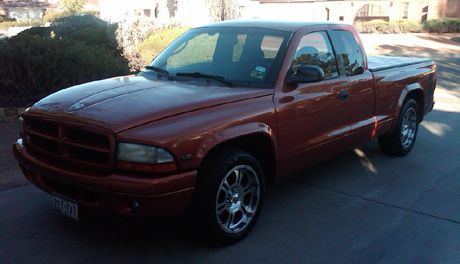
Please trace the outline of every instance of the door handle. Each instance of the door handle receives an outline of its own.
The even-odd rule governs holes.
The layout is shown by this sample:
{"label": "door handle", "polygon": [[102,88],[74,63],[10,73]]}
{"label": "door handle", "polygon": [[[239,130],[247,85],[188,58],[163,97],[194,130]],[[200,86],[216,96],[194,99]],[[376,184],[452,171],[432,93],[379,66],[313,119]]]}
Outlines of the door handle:
{"label": "door handle", "polygon": [[339,92],[339,100],[347,100],[348,98],[349,93],[348,92],[347,90],[343,90]]}

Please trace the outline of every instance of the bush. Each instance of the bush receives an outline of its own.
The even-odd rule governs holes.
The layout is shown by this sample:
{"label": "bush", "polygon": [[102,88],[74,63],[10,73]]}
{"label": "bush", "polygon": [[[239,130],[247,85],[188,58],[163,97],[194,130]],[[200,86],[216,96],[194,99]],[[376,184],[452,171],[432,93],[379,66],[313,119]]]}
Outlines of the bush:
{"label": "bush", "polygon": [[141,57],[137,48],[138,44],[145,40],[148,35],[157,30],[155,26],[154,20],[150,18],[138,18],[133,20],[124,20],[118,24],[118,28],[116,32],[116,39],[119,46],[123,51],[123,56],[127,58],[129,62],[130,68],[134,71],[138,71],[145,65]]}
{"label": "bush", "polygon": [[436,33],[459,33],[460,31],[460,18],[440,18],[442,19],[438,19],[428,20],[423,23],[422,22],[422,27],[425,32]]}
{"label": "bush", "polygon": [[86,10],[79,13],[81,14],[85,14],[94,15],[92,16],[100,17],[100,11],[94,10]]}
{"label": "bush", "polygon": [[395,20],[390,22],[389,25],[389,30],[393,33],[417,33],[421,32],[421,28],[420,24],[415,21],[411,20],[403,19],[399,19],[401,20]]}
{"label": "bush", "polygon": [[71,14],[67,11],[53,11],[55,12],[50,12],[44,15],[42,19],[43,19],[43,22],[53,22],[57,19],[63,17],[68,16]]}
{"label": "bush", "polygon": [[175,28],[166,29],[152,34],[144,41],[138,45],[138,49],[141,56],[145,65],[150,64],[154,56],[159,54],[162,51],[174,40],[190,28],[183,27],[173,27]]}
{"label": "bush", "polygon": [[37,37],[46,38],[52,37],[51,36],[51,31],[49,27],[32,27],[32,28],[25,30],[17,34],[17,36],[29,35]]}
{"label": "bush", "polygon": [[377,33],[390,33],[390,30],[389,23],[383,20],[376,19],[378,20],[373,20],[364,23],[364,29],[366,32]]}
{"label": "bush", "polygon": [[51,25],[50,28],[57,37],[75,39],[73,40],[84,42],[89,45],[102,45],[117,49],[117,45],[114,39],[114,33],[116,29],[116,25],[112,25],[101,19],[91,14],[85,14],[80,14],[70,15],[66,17],[57,18]]}
{"label": "bush", "polygon": [[29,21],[15,21],[1,22],[0,25],[0,30],[7,30],[11,27],[25,27],[30,26],[34,27],[39,26],[43,23],[42,22],[37,20],[36,20]]}
{"label": "bush", "polygon": [[[115,43],[115,41],[106,41],[109,35],[106,31],[110,29],[115,30],[113,26],[106,23],[104,27],[99,22],[87,23],[87,18],[80,16],[81,21],[74,20],[70,23],[55,24],[52,29],[62,35],[52,34],[51,29],[31,28],[7,40],[0,50],[0,106],[24,106],[34,102],[47,95],[67,87],[87,82],[122,75],[130,73],[127,60],[121,56],[120,51],[107,43]],[[87,40],[82,39],[83,33],[93,36]],[[102,34],[101,28],[105,28],[104,34]],[[96,35],[100,35],[100,39],[95,39]]]}
{"label": "bush", "polygon": [[8,18],[4,15],[0,15],[0,23],[3,22],[12,22],[17,20],[14,18]]}
{"label": "bush", "polygon": [[176,26],[176,22],[174,20],[170,20],[164,21],[157,19],[142,17],[134,19],[126,20],[118,23],[118,28],[116,32],[116,39],[119,46],[123,51],[123,55],[129,60],[131,69],[136,71],[142,68],[145,64],[145,63],[138,50],[138,45],[145,40],[150,35],[154,32],[156,32],[172,27]]}

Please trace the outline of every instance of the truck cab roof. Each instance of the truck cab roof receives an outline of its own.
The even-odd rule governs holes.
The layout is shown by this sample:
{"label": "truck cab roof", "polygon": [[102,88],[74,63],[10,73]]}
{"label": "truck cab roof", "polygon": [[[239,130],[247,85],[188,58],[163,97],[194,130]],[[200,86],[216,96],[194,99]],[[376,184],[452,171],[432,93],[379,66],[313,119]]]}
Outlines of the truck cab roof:
{"label": "truck cab roof", "polygon": [[202,26],[200,27],[220,27],[224,26],[233,27],[242,27],[263,28],[272,29],[293,32],[305,27],[323,25],[330,25],[328,26],[337,25],[349,25],[344,23],[329,22],[323,21],[325,22],[311,21],[288,21],[266,20],[234,20],[232,21],[226,21],[214,23]]}

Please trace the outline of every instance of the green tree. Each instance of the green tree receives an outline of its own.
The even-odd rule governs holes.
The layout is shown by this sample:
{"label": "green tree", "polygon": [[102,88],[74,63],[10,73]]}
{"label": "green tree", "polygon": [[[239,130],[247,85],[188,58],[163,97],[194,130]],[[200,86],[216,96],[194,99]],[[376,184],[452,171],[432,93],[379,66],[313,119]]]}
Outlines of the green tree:
{"label": "green tree", "polygon": [[60,0],[61,3],[64,8],[69,12],[73,14],[80,12],[83,8],[86,2],[86,0]]}

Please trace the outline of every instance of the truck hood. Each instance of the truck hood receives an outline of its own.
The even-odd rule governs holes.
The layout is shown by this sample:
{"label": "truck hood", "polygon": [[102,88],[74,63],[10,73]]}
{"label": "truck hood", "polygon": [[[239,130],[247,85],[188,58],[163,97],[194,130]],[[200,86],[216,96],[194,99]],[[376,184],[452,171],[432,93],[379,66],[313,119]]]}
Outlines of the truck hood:
{"label": "truck hood", "polygon": [[273,94],[273,89],[225,87],[220,86],[200,85],[171,81],[154,80],[139,76],[127,76],[97,81],[76,86],[62,90],[47,97],[36,103],[26,114],[45,115],[82,123],[88,123],[110,129],[116,133],[142,124],[196,110],[229,103]]}

